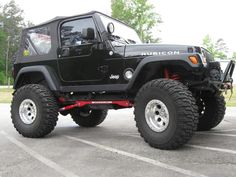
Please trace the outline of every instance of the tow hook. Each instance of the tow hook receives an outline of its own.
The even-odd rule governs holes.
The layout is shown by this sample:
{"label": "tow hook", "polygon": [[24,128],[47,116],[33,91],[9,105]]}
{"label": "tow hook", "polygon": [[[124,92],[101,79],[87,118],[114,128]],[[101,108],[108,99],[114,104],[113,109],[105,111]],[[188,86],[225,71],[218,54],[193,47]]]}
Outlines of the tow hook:
{"label": "tow hook", "polygon": [[226,82],[228,83],[223,83],[223,87],[222,90],[227,96],[227,90],[231,89],[230,90],[230,93],[231,91],[229,99],[230,100],[233,94],[233,86],[232,82]]}

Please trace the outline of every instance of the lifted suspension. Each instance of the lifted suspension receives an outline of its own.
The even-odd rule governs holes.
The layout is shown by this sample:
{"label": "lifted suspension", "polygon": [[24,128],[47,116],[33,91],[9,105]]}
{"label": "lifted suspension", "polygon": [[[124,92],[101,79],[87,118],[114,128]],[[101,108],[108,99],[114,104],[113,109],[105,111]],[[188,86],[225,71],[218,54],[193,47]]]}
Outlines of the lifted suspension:
{"label": "lifted suspension", "polygon": [[180,80],[180,76],[177,74],[170,73],[170,72],[166,67],[164,70],[164,76],[166,79],[179,80]]}

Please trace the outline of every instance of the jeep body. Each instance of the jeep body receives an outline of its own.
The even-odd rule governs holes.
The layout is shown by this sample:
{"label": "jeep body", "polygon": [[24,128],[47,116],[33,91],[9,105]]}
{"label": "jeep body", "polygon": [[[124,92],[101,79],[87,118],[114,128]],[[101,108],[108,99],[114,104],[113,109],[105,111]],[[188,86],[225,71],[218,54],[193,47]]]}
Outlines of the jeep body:
{"label": "jeep body", "polygon": [[231,77],[234,69],[234,63],[232,60],[224,73],[221,70],[219,62],[215,62],[211,54],[205,49],[197,46],[183,45],[147,44],[142,43],[137,34],[132,28],[121,22],[99,12],[92,12],[84,14],[70,17],[60,17],[31,28],[23,30],[22,35],[20,49],[16,60],[14,64],[14,89],[18,89],[29,84],[39,84],[44,86],[50,90],[56,99],[59,107],[59,112],[64,115],[71,113],[71,110],[84,107],[97,110],[128,108],[134,105],[137,94],[144,85],[151,81],[159,79],[170,80],[180,83],[189,90],[196,100],[202,100],[200,95],[215,95],[220,94],[223,90],[232,88],[232,81]]}

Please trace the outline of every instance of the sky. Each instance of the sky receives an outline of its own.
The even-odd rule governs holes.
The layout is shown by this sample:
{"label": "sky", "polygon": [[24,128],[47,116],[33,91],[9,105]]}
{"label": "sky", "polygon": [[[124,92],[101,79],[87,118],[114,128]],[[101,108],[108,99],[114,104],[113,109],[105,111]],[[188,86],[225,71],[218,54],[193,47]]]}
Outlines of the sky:
{"label": "sky", "polygon": [[[153,30],[154,36],[162,38],[162,43],[173,44],[202,45],[202,40],[208,33],[212,39],[216,41],[218,38],[223,38],[229,49],[229,57],[232,52],[236,50],[236,0],[157,0],[149,0],[155,7],[155,11],[161,15],[163,23]],[[63,1],[47,0],[15,0],[18,5],[24,10],[24,15],[25,19],[31,21],[35,24],[38,24],[53,18],[56,16],[67,16],[74,15],[95,10],[102,12],[109,15],[111,14],[111,0],[67,0]],[[5,4],[11,0],[0,0],[0,4]]]}

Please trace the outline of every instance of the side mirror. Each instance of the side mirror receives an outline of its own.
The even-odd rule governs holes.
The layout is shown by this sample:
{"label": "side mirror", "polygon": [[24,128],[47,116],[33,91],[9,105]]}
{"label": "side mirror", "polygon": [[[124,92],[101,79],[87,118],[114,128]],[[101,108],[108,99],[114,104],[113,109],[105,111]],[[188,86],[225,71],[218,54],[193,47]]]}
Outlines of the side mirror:
{"label": "side mirror", "polygon": [[94,40],[95,38],[95,33],[93,28],[86,28],[82,29],[82,38],[88,40]]}
{"label": "side mirror", "polygon": [[111,21],[110,24],[109,22],[107,26],[107,30],[110,34],[114,33],[115,29],[114,25]]}

